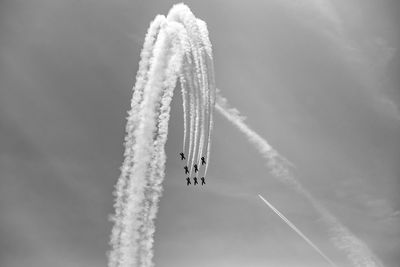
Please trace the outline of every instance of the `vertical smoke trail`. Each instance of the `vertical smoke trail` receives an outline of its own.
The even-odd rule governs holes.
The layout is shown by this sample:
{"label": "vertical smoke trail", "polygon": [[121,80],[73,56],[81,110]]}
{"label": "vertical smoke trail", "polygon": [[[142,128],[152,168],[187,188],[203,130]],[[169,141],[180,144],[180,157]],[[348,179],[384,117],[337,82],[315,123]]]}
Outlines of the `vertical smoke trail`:
{"label": "vertical smoke trail", "polygon": [[[199,117],[200,113],[200,109],[199,90],[195,90],[195,123],[194,136],[194,140],[193,151],[190,163],[190,176],[192,175],[193,165],[195,162],[196,153],[197,149],[199,133],[199,127],[200,119]],[[199,74],[195,80],[196,89],[201,87],[201,83],[199,82],[200,76]],[[195,59],[195,65],[198,65],[197,59]],[[197,70],[198,66],[196,66]]]}
{"label": "vertical smoke trail", "polygon": [[182,153],[185,153],[186,149],[185,144],[186,146],[187,132],[187,98],[186,94],[187,90],[187,83],[183,75],[179,77],[180,81],[181,90],[182,98],[183,115],[184,127],[184,133],[182,149]]}
{"label": "vertical smoke trail", "polygon": [[[208,135],[206,145],[206,157],[208,161],[210,157],[211,138],[211,134],[213,126],[213,114],[215,103],[214,98],[215,100],[215,93],[216,89],[215,84],[214,71],[212,51],[212,46],[208,36],[209,36],[206,23],[198,18],[197,23],[204,48],[206,53],[204,57],[206,68],[208,70],[206,83],[207,83],[205,94],[206,104],[206,114],[208,122]],[[204,174],[206,176],[209,164],[206,164]]]}
{"label": "vertical smoke trail", "polygon": [[190,59],[191,53],[190,42],[186,33],[183,34],[186,36],[181,37],[181,42],[182,48],[184,52],[184,57],[182,60],[182,68],[181,73],[182,73],[179,78],[180,80],[182,99],[183,112],[184,128],[184,132],[183,143],[182,152],[185,153],[186,151],[187,129],[187,120],[188,110],[187,112],[188,105],[187,103],[188,85],[190,89],[190,84],[187,78],[189,76],[184,74],[190,71],[188,64],[190,64]]}
{"label": "vertical smoke trail", "polygon": [[167,139],[170,105],[178,76],[182,84],[182,89],[184,120],[184,136],[183,149],[185,150],[187,132],[186,117],[186,102],[187,88],[189,92],[189,110],[190,116],[189,151],[194,161],[198,137],[199,122],[204,120],[204,100],[200,104],[200,99],[206,99],[204,84],[208,70],[201,57],[201,37],[196,23],[196,19],[187,6],[180,4],[173,7],[166,18],[159,16],[150,27],[142,53],[142,58],[137,76],[137,81],[132,101],[132,108],[129,114],[125,147],[125,158],[121,171],[121,176],[117,183],[116,190],[116,214],[110,242],[112,249],[109,254],[109,267],[153,266],[153,235],[155,230],[154,223],[158,208],[158,202],[162,192],[162,184],[166,162],[165,145]]}
{"label": "vertical smoke trail", "polygon": [[[190,108],[190,125],[189,140],[189,144],[187,160],[187,166],[190,166],[190,162],[192,150],[193,142],[194,131],[195,113],[195,97],[194,93],[195,89],[194,88],[195,86],[193,81],[194,77],[189,73],[191,72],[186,72],[188,73],[185,73],[189,82],[189,98],[190,104],[189,102]],[[188,58],[189,59],[187,63],[188,64],[190,69],[193,67],[192,59],[193,61],[191,53]]]}
{"label": "vertical smoke trail", "polygon": [[288,219],[282,214],[271,204],[263,197],[260,195],[258,195],[262,201],[268,205],[286,224],[301,237],[319,254],[328,262],[331,266],[336,267],[336,266],[331,259],[324,254],[312,241],[308,238]]}
{"label": "vertical smoke trail", "polygon": [[120,247],[121,257],[121,266],[134,266],[139,263],[137,256],[139,247],[138,246],[140,235],[140,228],[143,223],[143,211],[145,207],[143,204],[145,197],[146,178],[149,173],[149,167],[152,155],[154,134],[156,130],[156,120],[158,105],[162,90],[165,88],[165,84],[168,79],[166,76],[166,69],[171,56],[170,49],[170,45],[173,39],[175,29],[165,23],[158,36],[154,49],[154,56],[153,63],[149,71],[149,76],[140,110],[140,121],[138,126],[134,133],[136,140],[134,147],[135,153],[128,188],[129,193],[127,203],[122,222],[125,226],[124,230],[121,234],[121,243]]}
{"label": "vertical smoke trail", "polygon": [[168,19],[178,22],[183,24],[188,34],[192,48],[193,63],[195,72],[194,71],[195,76],[192,75],[195,87],[201,89],[194,92],[194,108],[195,112],[194,119],[194,134],[191,129],[191,134],[193,134],[193,139],[189,146],[189,153],[188,162],[190,165],[190,176],[193,168],[193,164],[196,160],[196,154],[199,143],[199,127],[201,129],[201,116],[203,105],[200,105],[200,95],[203,95],[206,67],[202,59],[202,52],[203,48],[202,41],[202,36],[196,19],[188,7],[181,4],[173,7],[168,15]]}
{"label": "vertical smoke trail", "polygon": [[202,77],[202,82],[203,86],[201,87],[202,91],[201,106],[201,117],[200,126],[201,124],[200,133],[200,140],[198,153],[197,158],[197,164],[200,165],[200,160],[203,155],[203,151],[205,139],[205,130],[206,118],[209,118],[208,112],[209,114],[209,104],[208,100],[209,90],[209,85],[208,81],[209,79],[207,71],[207,54],[211,54],[211,48],[207,46],[207,41],[208,37],[204,34],[208,33],[204,29],[206,25],[203,20],[196,19],[196,23],[199,31],[201,48],[200,53],[201,54],[200,59],[200,66]]}
{"label": "vertical smoke trail", "polygon": [[181,48],[187,38],[185,31],[182,25],[172,21],[170,21],[168,26],[174,26],[176,29],[176,36],[173,40],[172,49],[171,47],[172,56],[166,69],[166,77],[168,77],[165,83],[165,88],[160,103],[159,115],[157,120],[158,124],[154,146],[152,160],[150,164],[150,173],[146,190],[147,196],[145,200],[145,204],[144,217],[145,217],[141,232],[139,247],[139,262],[144,266],[152,266],[153,250],[152,252],[153,241],[152,237],[155,231],[154,220],[156,216],[158,208],[158,201],[162,193],[162,189],[161,185],[163,180],[166,158],[165,152],[163,149],[167,140],[168,128],[168,124],[170,116],[170,105],[177,80],[177,76],[176,74],[180,72],[183,55],[183,51]]}
{"label": "vertical smoke trail", "polygon": [[[210,88],[208,97],[208,101],[210,108],[209,116],[208,121],[209,121],[208,128],[208,137],[207,142],[206,157],[208,161],[210,161],[211,143],[211,134],[213,130],[214,123],[213,116],[215,105],[215,100],[216,90],[214,72],[214,66],[212,54],[211,54],[206,58],[207,66],[209,72],[208,72],[210,76],[209,81],[209,88]],[[209,165],[210,164],[206,164],[204,174],[204,176],[206,176]]]}
{"label": "vertical smoke trail", "polygon": [[242,118],[237,110],[232,108],[227,107],[227,100],[218,94],[217,99],[216,109],[227,119],[246,135],[250,143],[253,144],[263,157],[267,160],[267,164],[272,174],[277,178],[290,186],[307,199],[321,216],[324,222],[327,226],[331,235],[331,240],[335,247],[345,252],[347,257],[352,264],[357,267],[376,267],[383,266],[379,259],[370,251],[368,247],[344,226],[325,208],[319,204],[317,200],[293,177],[288,168],[289,162],[269,145],[267,141],[257,134],[244,123]]}
{"label": "vertical smoke trail", "polygon": [[131,112],[130,110],[126,129],[125,146],[125,150],[124,154],[125,158],[121,169],[121,173],[116,185],[114,193],[116,200],[114,206],[115,210],[115,214],[112,219],[115,223],[111,233],[110,244],[112,248],[113,248],[109,255],[110,265],[115,265],[117,260],[118,255],[116,255],[116,248],[119,244],[120,235],[123,227],[121,224],[121,218],[128,193],[126,190],[127,181],[130,174],[130,168],[132,165],[134,151],[132,149],[135,141],[133,137],[133,132],[139,119],[139,112],[140,104],[143,98],[143,91],[148,78],[147,75],[151,62],[152,55],[155,39],[158,34],[161,25],[165,20],[165,16],[159,14],[150,25],[146,35],[141,55],[141,60],[139,64],[139,67],[136,78],[136,83],[134,87],[133,96],[131,102]]}

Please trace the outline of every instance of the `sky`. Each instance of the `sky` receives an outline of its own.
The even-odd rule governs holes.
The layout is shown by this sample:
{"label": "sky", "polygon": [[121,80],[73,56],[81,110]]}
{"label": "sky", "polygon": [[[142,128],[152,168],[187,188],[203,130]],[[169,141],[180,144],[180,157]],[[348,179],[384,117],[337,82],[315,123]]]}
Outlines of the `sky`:
{"label": "sky", "polygon": [[[207,22],[214,53],[216,82],[222,93],[247,118],[246,122],[294,165],[294,176],[309,192],[368,247],[388,267],[396,267],[400,261],[400,125],[400,69],[399,32],[400,7],[397,0],[349,0],[343,1],[315,0],[293,1],[289,0],[209,1],[185,1],[196,16]],[[113,225],[107,217],[113,213],[113,190],[123,158],[123,142],[126,119],[143,41],[149,24],[157,14],[166,14],[175,1],[82,0],[2,0],[0,4],[0,267],[40,266],[106,266],[109,236]],[[272,266],[277,267],[328,266],[324,260],[285,224],[257,197],[260,193],[279,210],[339,266],[351,266],[345,255],[330,243],[328,230],[317,213],[306,199],[274,178],[268,171],[265,161],[238,130],[217,113],[206,187],[187,187],[179,156],[183,135],[182,101],[179,90],[175,90],[166,149],[167,157],[166,174],[155,233],[155,266],[231,266]]]}

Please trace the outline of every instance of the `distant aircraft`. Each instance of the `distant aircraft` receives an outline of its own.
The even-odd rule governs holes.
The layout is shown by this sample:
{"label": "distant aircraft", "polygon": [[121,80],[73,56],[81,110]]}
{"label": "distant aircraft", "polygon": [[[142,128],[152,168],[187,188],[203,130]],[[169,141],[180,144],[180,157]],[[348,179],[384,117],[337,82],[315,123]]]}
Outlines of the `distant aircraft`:
{"label": "distant aircraft", "polygon": [[186,178],[187,182],[187,186],[189,186],[190,183],[191,185],[190,178],[188,177]]}
{"label": "distant aircraft", "polygon": [[197,185],[198,183],[197,178],[195,177],[193,178],[194,182],[194,185]]}
{"label": "distant aircraft", "polygon": [[199,172],[198,171],[198,165],[196,164],[194,164],[195,173]]}
{"label": "distant aircraft", "polygon": [[189,171],[187,166],[184,166],[185,174],[189,174]]}
{"label": "distant aircraft", "polygon": [[203,176],[201,179],[202,184],[200,185],[204,185],[205,183],[205,178]]}
{"label": "distant aircraft", "polygon": [[186,159],[185,158],[183,151],[181,154],[180,152],[181,160],[182,160]]}
{"label": "distant aircraft", "polygon": [[206,164],[206,162],[204,157],[201,157],[201,162],[202,160],[201,164],[204,165]]}

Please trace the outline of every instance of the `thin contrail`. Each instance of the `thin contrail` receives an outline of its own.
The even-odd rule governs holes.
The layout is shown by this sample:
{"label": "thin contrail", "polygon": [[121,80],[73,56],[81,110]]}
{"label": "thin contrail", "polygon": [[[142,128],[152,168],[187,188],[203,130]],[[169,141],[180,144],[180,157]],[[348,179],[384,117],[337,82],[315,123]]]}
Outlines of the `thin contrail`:
{"label": "thin contrail", "polygon": [[378,267],[383,265],[370,249],[333,215],[313,197],[293,175],[288,167],[292,164],[282,156],[263,138],[247,125],[237,109],[228,107],[227,99],[218,94],[216,106],[216,110],[235,126],[246,136],[248,140],[266,160],[268,168],[275,178],[289,186],[308,200],[313,207],[320,215],[322,219],[329,231],[330,235],[330,240],[337,249],[344,251],[350,262],[356,267]]}
{"label": "thin contrail", "polygon": [[312,241],[308,238],[291,222],[270,203],[264,198],[259,194],[258,196],[284,221],[287,225],[301,237],[321,256],[332,266],[335,267],[337,267],[337,265],[333,263],[333,261],[320,250]]}

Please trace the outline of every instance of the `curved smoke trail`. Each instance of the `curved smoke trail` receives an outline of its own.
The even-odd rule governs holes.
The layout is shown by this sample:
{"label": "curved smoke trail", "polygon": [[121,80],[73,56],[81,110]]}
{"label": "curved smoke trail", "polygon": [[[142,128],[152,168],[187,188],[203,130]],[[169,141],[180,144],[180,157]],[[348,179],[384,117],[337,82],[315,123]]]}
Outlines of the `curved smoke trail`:
{"label": "curved smoke trail", "polygon": [[[170,111],[170,105],[178,78],[181,85],[184,119],[183,153],[189,152],[188,163],[192,164],[200,159],[205,144],[207,159],[209,159],[212,124],[213,102],[210,96],[215,94],[215,86],[212,62],[212,51],[205,23],[195,17],[188,7],[182,4],[177,4],[171,9],[167,17],[159,15],[151,24],[145,39],[133,94],[126,129],[124,160],[121,170],[121,174],[115,188],[115,205],[114,225],[110,238],[109,267],[153,266],[153,235],[155,231],[154,221],[158,210],[158,202],[161,197],[166,158],[165,151],[165,144],[167,140]],[[187,135],[189,135],[189,148],[186,152],[186,145]],[[189,134],[187,123],[188,112],[189,114]],[[187,101],[187,95],[189,95],[189,111]],[[206,133],[209,137],[204,145]],[[208,134],[205,129],[206,122],[208,126]]]}
{"label": "curved smoke trail", "polygon": [[267,161],[267,165],[271,173],[279,180],[290,186],[298,193],[305,197],[319,214],[327,227],[331,236],[331,241],[336,248],[344,251],[347,257],[354,267],[379,267],[384,265],[380,261],[369,249],[365,244],[352,233],[335,217],[313,197],[291,173],[289,168],[290,162],[283,157],[264,139],[245,124],[244,119],[240,114],[238,110],[234,108],[230,108],[226,99],[218,94],[217,97],[217,102],[215,106],[216,110],[227,119],[243,133],[245,134],[249,141]]}

